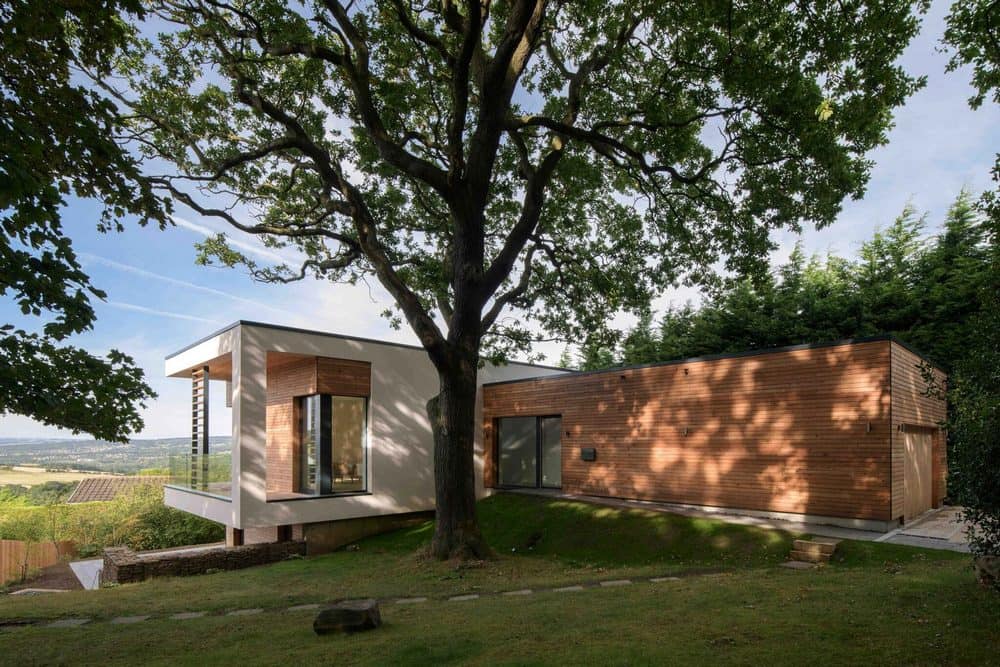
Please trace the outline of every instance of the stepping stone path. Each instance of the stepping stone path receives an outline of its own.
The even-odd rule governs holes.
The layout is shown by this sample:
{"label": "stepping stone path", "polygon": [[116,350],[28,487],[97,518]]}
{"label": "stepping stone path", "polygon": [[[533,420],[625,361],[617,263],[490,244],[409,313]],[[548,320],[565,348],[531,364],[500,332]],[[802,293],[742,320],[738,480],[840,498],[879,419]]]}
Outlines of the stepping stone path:
{"label": "stepping stone path", "polygon": [[140,615],[138,616],[134,616],[118,617],[111,620],[111,624],[122,625],[135,624],[149,619],[150,615]]}
{"label": "stepping stone path", "polygon": [[788,561],[780,564],[780,567],[797,570],[811,570],[816,568],[816,564],[808,562],[798,561]]}
{"label": "stepping stone path", "polygon": [[[376,627],[380,620],[378,612],[378,600],[353,600],[327,606],[316,603],[303,604],[279,608],[252,608],[224,611],[194,611],[180,612],[164,617],[173,620],[188,620],[214,616],[241,617],[258,615],[267,612],[285,612],[292,613],[321,610],[315,621],[319,632],[336,631],[329,628],[344,626],[344,631],[354,631],[347,628],[349,618],[354,618],[367,628]],[[682,580],[680,576],[665,576],[639,579],[635,581],[628,579],[609,580],[542,589],[522,589],[497,592],[460,594],[436,599],[440,601],[460,602],[477,600],[483,597],[527,597],[535,594],[575,592],[593,589],[627,586],[637,583],[660,583]],[[22,625],[45,624],[40,627],[55,628],[66,628],[83,626],[95,620],[88,618],[60,618],[45,623],[45,619],[32,620]],[[795,552],[818,553],[828,558],[837,545],[816,540],[822,546],[802,547],[797,540]],[[106,621],[114,625],[131,625],[140,624],[150,619],[152,615],[117,616]],[[411,605],[428,602],[431,598],[424,596],[382,599],[383,604]],[[781,563],[782,567],[800,570],[817,567],[813,562],[793,561]],[[687,576],[703,576],[715,574],[715,571],[688,572]],[[20,624],[0,620],[0,629]]]}
{"label": "stepping stone path", "polygon": [[581,585],[571,585],[573,586],[568,586],[552,589],[556,592],[568,592],[583,591],[584,587]]}
{"label": "stepping stone path", "polygon": [[264,611],[262,608],[254,608],[252,609],[245,609],[235,610],[227,613],[227,616],[248,616],[260,614]]}
{"label": "stepping stone path", "polygon": [[171,619],[176,620],[186,620],[200,618],[205,616],[207,612],[202,611],[198,612],[183,612],[174,614],[170,616]]}
{"label": "stepping stone path", "polygon": [[87,618],[67,618],[54,621],[44,626],[50,628],[66,628],[82,626],[91,622],[91,619]]}

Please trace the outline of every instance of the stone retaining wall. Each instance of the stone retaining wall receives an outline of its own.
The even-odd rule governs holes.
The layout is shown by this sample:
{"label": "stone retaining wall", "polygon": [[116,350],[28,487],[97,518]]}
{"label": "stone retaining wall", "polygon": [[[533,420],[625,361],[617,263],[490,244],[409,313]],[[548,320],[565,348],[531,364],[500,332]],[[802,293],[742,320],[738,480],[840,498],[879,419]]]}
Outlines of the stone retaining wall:
{"label": "stone retaining wall", "polygon": [[234,570],[281,561],[295,555],[305,556],[306,546],[304,541],[287,541],[277,543],[257,544],[235,547],[213,549],[197,552],[179,553],[139,554],[126,547],[112,547],[104,550],[104,562],[101,578],[101,585],[112,583],[118,584],[139,582],[153,577],[187,576],[201,574],[214,570]]}

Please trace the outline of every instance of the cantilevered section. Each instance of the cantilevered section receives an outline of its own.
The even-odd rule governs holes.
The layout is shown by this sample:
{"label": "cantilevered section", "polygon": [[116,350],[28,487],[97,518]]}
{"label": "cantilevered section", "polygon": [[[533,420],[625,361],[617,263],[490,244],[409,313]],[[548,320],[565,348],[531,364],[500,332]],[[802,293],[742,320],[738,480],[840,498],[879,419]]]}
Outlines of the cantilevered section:
{"label": "cantilevered section", "polygon": [[[218,521],[243,534],[268,539],[290,534],[291,528],[327,522],[426,512],[434,508],[433,441],[425,404],[439,392],[438,375],[423,348],[245,321],[239,321],[166,358],[165,374],[192,382],[192,455],[186,472],[165,489],[166,504]],[[211,416],[201,410],[206,404],[201,386],[226,393],[232,404],[232,456],[212,452],[206,429]],[[486,365],[480,373],[485,381],[500,381],[568,372],[548,367],[514,363],[503,366]],[[483,495],[481,455],[477,454],[477,489]]]}

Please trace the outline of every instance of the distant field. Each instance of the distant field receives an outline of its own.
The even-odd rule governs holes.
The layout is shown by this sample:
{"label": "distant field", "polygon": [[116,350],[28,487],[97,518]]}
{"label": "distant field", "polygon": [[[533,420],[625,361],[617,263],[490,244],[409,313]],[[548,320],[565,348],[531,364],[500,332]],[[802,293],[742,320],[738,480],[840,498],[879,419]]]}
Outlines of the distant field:
{"label": "distant field", "polygon": [[10,484],[26,486],[32,486],[50,481],[67,482],[73,482],[87,478],[108,476],[96,473],[75,471],[69,472],[49,472],[43,469],[26,466],[15,466],[11,469],[0,467],[0,486]]}

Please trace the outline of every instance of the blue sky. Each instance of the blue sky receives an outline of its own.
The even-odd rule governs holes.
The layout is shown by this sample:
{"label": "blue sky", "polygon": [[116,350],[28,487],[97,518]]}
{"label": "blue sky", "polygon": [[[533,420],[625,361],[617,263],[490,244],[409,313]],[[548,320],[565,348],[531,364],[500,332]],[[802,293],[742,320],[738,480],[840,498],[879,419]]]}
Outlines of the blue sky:
{"label": "blue sky", "polygon": [[[94,283],[108,293],[107,302],[95,304],[98,316],[96,329],[71,341],[100,354],[113,347],[133,355],[160,396],[146,409],[144,437],[184,436],[188,383],[163,377],[163,359],[167,354],[239,318],[404,342],[417,342],[407,329],[393,331],[379,313],[392,303],[378,284],[349,286],[308,281],[282,286],[255,284],[240,270],[195,266],[193,244],[212,232],[225,230],[218,222],[200,219],[193,212],[180,210],[177,226],[166,231],[129,225],[123,234],[101,235],[93,229],[99,208],[93,202],[73,201],[64,214],[65,225]],[[891,221],[907,202],[928,213],[930,225],[937,226],[962,186],[978,193],[990,186],[989,172],[1000,145],[1000,110],[993,106],[974,112],[967,107],[969,71],[944,74],[947,56],[937,51],[949,2],[936,2],[925,19],[922,33],[909,47],[902,62],[909,72],[928,75],[928,85],[899,111],[889,144],[870,155],[876,163],[865,199],[847,203],[837,223],[823,230],[806,229],[801,236],[785,232],[775,238],[781,244],[772,261],[783,262],[798,239],[808,252],[832,252],[851,257],[875,228]],[[66,433],[19,416],[0,417],[0,437],[68,437]],[[229,413],[217,396],[213,403],[212,435],[229,434]],[[10,301],[0,301],[0,321],[33,328],[38,323],[24,319]],[[276,260],[276,255],[250,238],[233,237],[260,260]],[[676,290],[657,300],[659,307],[697,297],[693,290]],[[558,358],[562,345],[551,344],[538,348],[551,360]]]}

